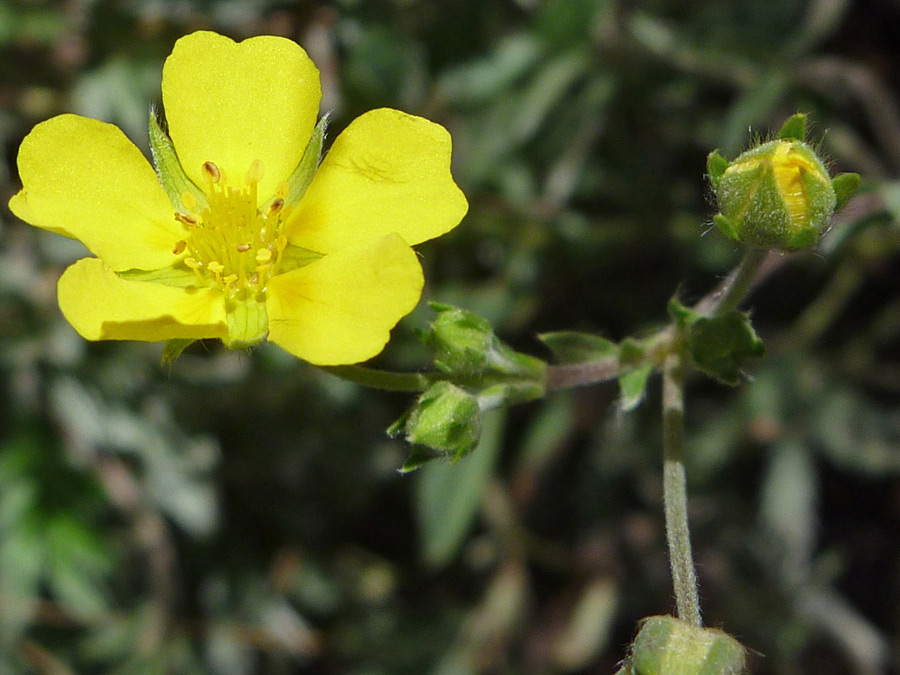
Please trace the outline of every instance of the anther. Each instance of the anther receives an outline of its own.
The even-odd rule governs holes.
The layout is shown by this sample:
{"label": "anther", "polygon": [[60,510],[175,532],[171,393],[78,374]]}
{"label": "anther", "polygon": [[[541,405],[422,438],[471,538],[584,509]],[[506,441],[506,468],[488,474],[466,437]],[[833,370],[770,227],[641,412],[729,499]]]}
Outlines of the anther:
{"label": "anther", "polygon": [[236,248],[238,252],[242,253],[248,251],[252,248],[252,244],[250,243],[240,243],[242,244],[238,244]]}
{"label": "anther", "polygon": [[268,211],[268,215],[274,215],[280,212],[284,207],[285,202],[283,198],[279,197],[273,201],[269,207]]}
{"label": "anther", "polygon": [[251,164],[246,177],[248,185],[259,183],[263,176],[263,166],[260,160],[256,159]]}
{"label": "anther", "polygon": [[196,216],[192,214],[183,214],[175,211],[175,219],[187,226],[196,226],[199,222]]}
{"label": "anther", "polygon": [[206,180],[212,183],[218,183],[221,177],[221,173],[218,167],[212,161],[205,161],[202,166],[201,171]]}
{"label": "anther", "polygon": [[187,246],[187,242],[184,240],[179,240],[175,245],[173,249],[173,255],[179,255],[184,252]]}
{"label": "anther", "polygon": [[189,211],[193,211],[197,208],[197,203],[196,199],[192,193],[188,192],[183,192],[180,198],[182,205]]}
{"label": "anther", "polygon": [[271,250],[267,248],[260,248],[256,254],[255,259],[258,264],[262,264],[266,263],[270,261],[273,255]]}

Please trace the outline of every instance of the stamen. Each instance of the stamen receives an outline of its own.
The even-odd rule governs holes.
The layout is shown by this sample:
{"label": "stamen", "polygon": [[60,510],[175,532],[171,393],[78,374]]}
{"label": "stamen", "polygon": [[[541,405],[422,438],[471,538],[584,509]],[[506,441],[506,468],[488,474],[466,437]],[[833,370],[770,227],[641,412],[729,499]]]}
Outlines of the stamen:
{"label": "stamen", "polygon": [[263,164],[257,160],[248,167],[245,185],[233,185],[225,171],[209,160],[201,165],[202,176],[208,183],[205,199],[187,191],[181,197],[182,212],[175,213],[175,217],[187,230],[185,239],[175,242],[173,253],[181,257],[186,267],[192,270],[203,285],[219,288],[229,303],[240,302],[245,298],[265,294],[269,278],[277,272],[288,241],[281,231],[293,208],[284,201],[289,189],[287,183],[281,182],[265,208],[259,208],[257,196],[258,185],[263,176]]}
{"label": "stamen", "polygon": [[252,162],[247,174],[246,179],[247,185],[251,185],[261,182],[263,175],[263,166],[260,160],[257,159]]}
{"label": "stamen", "polygon": [[212,161],[205,161],[202,166],[201,171],[206,180],[214,184],[219,182],[221,178],[221,172],[217,166]]}
{"label": "stamen", "polygon": [[197,203],[196,199],[192,193],[188,192],[184,192],[180,197],[182,205],[189,211],[193,211],[197,208]]}
{"label": "stamen", "polygon": [[278,197],[273,201],[269,207],[268,212],[269,216],[275,215],[281,211],[284,207],[285,203],[284,198]]}

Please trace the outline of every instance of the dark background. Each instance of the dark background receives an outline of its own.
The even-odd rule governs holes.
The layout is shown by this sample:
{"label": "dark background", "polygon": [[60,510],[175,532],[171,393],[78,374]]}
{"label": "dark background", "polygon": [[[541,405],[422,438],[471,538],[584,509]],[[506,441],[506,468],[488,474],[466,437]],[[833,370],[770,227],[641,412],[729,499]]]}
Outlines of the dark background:
{"label": "dark background", "polygon": [[[66,110],[114,122],[145,150],[147,107],[158,100],[161,65],[177,37],[203,27],[239,38],[266,33],[290,36],[307,49],[321,70],[331,138],[362,111],[385,104],[440,121],[454,134],[454,174],[470,201],[469,215],[452,234],[419,247],[428,281],[424,298],[458,304],[489,318],[500,336],[519,349],[547,357],[535,334],[573,328],[616,339],[643,334],[665,321],[668,298],[695,301],[720,281],[742,252],[710,226],[715,208],[704,180],[705,155],[715,147],[731,157],[798,110],[810,113],[811,135],[836,171],[858,171],[865,183],[816,251],[787,257],[750,299],[754,322],[769,351],[736,390],[696,377],[688,387],[688,464],[693,532],[705,618],[748,645],[754,674],[899,673],[900,595],[900,276],[900,107],[900,3],[895,1],[699,0],[679,3],[602,0],[394,0],[286,3],[267,0],[15,2],[0,4],[0,192],[4,202],[17,190],[15,151],[33,124]],[[466,460],[399,475],[407,449],[383,433],[412,399],[361,389],[297,361],[273,345],[232,353],[214,343],[193,345],[170,370],[160,365],[160,344],[86,343],[67,326],[56,306],[55,281],[67,264],[84,254],[80,244],[27,227],[2,210],[0,239],[0,671],[16,673],[312,673],[366,675],[501,673],[613,673],[642,616],[673,611],[662,520],[658,382],[652,382],[644,406],[623,416],[612,384],[568,392],[488,418],[482,445]],[[425,369],[430,355],[412,334],[433,318],[425,303],[399,326],[377,365],[395,369]]]}

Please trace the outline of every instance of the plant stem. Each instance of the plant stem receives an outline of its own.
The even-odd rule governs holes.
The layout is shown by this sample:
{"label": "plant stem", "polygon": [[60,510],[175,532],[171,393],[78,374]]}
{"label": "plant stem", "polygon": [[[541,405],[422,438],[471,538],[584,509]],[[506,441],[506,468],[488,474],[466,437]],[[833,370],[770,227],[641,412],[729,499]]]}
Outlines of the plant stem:
{"label": "plant stem", "polygon": [[664,464],[663,481],[665,518],[671,570],[678,614],[680,619],[698,627],[702,626],[699,604],[699,595],[690,539],[687,508],[687,496],[684,460],[684,387],[685,369],[679,352],[674,352],[665,359],[663,371],[663,404]]}
{"label": "plant stem", "polygon": [[343,365],[341,366],[325,366],[320,369],[340,378],[368,387],[381,390],[404,392],[422,392],[428,389],[436,378],[436,373],[397,372],[381,370],[357,365]]}
{"label": "plant stem", "polygon": [[714,305],[712,309],[712,314],[724,314],[738,307],[753,286],[758,271],[769,254],[769,250],[760,248],[748,248],[738,267],[734,270],[727,280],[725,285],[721,288],[714,299]]}

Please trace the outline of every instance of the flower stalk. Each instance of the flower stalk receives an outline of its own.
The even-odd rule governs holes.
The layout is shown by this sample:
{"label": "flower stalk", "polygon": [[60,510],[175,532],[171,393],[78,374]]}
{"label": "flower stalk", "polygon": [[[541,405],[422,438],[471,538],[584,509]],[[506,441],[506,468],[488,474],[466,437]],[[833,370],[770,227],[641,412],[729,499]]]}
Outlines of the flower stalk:
{"label": "flower stalk", "polygon": [[702,627],[697,581],[691,546],[688,520],[686,480],[684,461],[684,392],[685,368],[680,354],[672,353],[666,359],[663,370],[663,440],[664,458],[663,487],[664,507],[670,563],[677,608],[678,617],[696,627]]}

